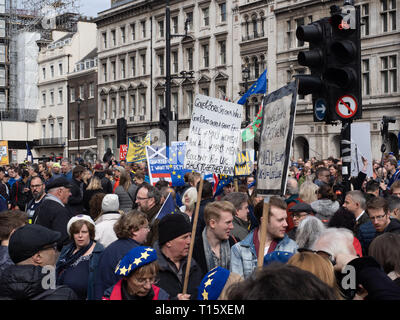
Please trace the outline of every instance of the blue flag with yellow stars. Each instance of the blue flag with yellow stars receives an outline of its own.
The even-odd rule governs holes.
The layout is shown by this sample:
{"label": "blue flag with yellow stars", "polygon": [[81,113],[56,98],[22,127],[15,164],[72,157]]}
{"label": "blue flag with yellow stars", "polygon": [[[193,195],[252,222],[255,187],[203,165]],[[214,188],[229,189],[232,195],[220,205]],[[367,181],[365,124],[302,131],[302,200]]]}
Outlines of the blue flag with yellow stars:
{"label": "blue flag with yellow stars", "polygon": [[267,68],[250,88],[240,99],[237,103],[238,104],[244,105],[249,96],[253,94],[265,94],[267,90]]}
{"label": "blue flag with yellow stars", "polygon": [[219,181],[215,191],[214,196],[215,197],[222,193],[224,185],[225,186],[233,183],[233,177],[231,176],[223,175],[219,175]]}
{"label": "blue flag with yellow stars", "polygon": [[161,220],[163,217],[169,214],[173,214],[178,212],[178,208],[176,207],[175,202],[173,198],[170,193],[169,193],[163,205],[160,209],[157,215],[155,216],[154,220],[157,219]]}

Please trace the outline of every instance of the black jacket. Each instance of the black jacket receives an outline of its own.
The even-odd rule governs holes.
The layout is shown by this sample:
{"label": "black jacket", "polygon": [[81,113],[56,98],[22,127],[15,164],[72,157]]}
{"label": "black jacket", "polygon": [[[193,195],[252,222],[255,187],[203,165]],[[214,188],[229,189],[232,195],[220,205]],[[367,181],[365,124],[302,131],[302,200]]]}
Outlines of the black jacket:
{"label": "black jacket", "polygon": [[104,193],[103,189],[89,190],[86,189],[83,195],[83,205],[84,209],[88,212],[90,211],[90,201],[95,194],[100,193]]}
{"label": "black jacket", "polygon": [[69,236],[67,232],[67,225],[69,221],[73,216],[70,211],[68,207],[64,206],[46,196],[43,200],[41,204],[35,211],[36,218],[33,223],[41,225],[48,228],[52,230],[61,232],[61,237],[57,244],[60,252],[62,247],[70,242]]}
{"label": "black jacket", "polygon": [[44,277],[50,276],[48,272],[42,272],[42,267],[31,265],[14,265],[7,268],[3,273],[0,279],[0,300],[77,300],[77,296],[73,290],[66,286],[58,286],[54,289],[44,289],[42,283],[48,283]]}
{"label": "black jacket", "polygon": [[[160,249],[157,241],[153,247],[156,250],[160,269],[159,272],[159,281],[157,286],[165,290],[169,294],[171,298],[175,298],[178,294],[183,292],[183,288],[185,276],[187,262],[187,258],[183,261],[182,272],[182,276],[181,280],[176,273],[169,264],[167,259]],[[198,287],[202,280],[202,272],[200,268],[194,259],[192,259],[190,267],[188,284],[187,293],[191,295],[190,298],[192,300],[197,300]]]}
{"label": "black jacket", "polygon": [[85,190],[83,181],[79,181],[74,178],[72,178],[71,182],[72,186],[71,191],[71,195],[68,200],[68,204],[70,208],[73,215],[84,213],[83,198],[84,190]]}
{"label": "black jacket", "polygon": [[26,192],[24,192],[24,187],[25,189],[28,185],[24,183],[22,179],[18,179],[13,185],[11,189],[10,200],[12,208],[16,206],[18,206],[21,211],[25,211],[26,205],[30,200],[31,199],[31,195],[30,191]]}

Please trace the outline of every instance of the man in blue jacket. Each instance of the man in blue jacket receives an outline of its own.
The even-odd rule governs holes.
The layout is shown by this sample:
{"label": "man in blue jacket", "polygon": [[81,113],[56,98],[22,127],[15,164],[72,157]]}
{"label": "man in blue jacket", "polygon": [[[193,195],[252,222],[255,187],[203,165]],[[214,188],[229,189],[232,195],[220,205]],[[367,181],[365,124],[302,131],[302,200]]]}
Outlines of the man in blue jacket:
{"label": "man in blue jacket", "polygon": [[[295,241],[291,240],[286,233],[287,221],[286,223],[287,214],[286,210],[287,206],[283,199],[276,197],[271,197],[269,203],[269,213],[267,226],[266,239],[264,250],[264,256],[269,253],[275,251],[282,251],[296,253],[298,246]],[[230,271],[238,274],[245,278],[249,277],[256,268],[260,243],[260,238],[259,227],[257,227],[243,240],[235,244],[231,249],[231,262]],[[256,205],[254,213],[261,227],[261,221],[263,210],[263,202],[261,202]]]}

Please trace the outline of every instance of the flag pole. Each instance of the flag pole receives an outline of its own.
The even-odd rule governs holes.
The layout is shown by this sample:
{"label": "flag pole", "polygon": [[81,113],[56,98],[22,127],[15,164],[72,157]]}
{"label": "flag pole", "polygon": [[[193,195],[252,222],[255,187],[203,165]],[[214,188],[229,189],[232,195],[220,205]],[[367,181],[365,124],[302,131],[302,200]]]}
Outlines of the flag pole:
{"label": "flag pole", "polygon": [[185,274],[183,289],[183,294],[186,294],[188,285],[190,268],[191,264],[192,257],[196,231],[200,205],[201,198],[204,180],[204,173],[202,173],[201,178],[199,184],[199,189],[197,193],[197,200],[196,207],[193,220],[193,224],[191,237],[191,241],[188,256],[186,267]]}

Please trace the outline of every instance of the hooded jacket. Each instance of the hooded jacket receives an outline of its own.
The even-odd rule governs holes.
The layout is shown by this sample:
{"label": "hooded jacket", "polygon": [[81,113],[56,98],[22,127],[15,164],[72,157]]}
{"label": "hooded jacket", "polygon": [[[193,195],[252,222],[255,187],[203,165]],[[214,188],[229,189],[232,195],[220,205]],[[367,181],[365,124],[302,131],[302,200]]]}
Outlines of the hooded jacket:
{"label": "hooded jacket", "polygon": [[77,296],[73,290],[66,286],[58,286],[54,289],[43,289],[42,281],[48,283],[44,277],[49,276],[46,272],[42,273],[42,267],[31,265],[14,265],[7,268],[0,277],[0,300],[77,300]]}
{"label": "hooded jacket", "polygon": [[322,199],[314,201],[310,204],[312,208],[316,213],[315,216],[318,218],[327,225],[330,219],[334,214],[340,207],[340,206],[339,202],[330,200],[331,199]]}

